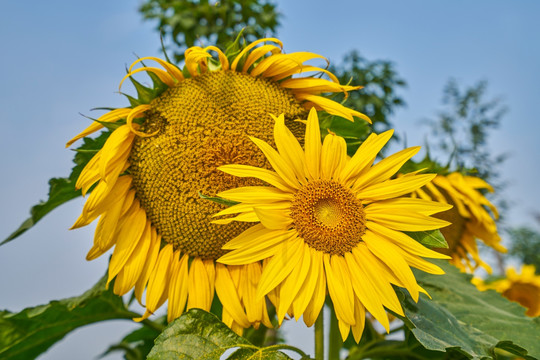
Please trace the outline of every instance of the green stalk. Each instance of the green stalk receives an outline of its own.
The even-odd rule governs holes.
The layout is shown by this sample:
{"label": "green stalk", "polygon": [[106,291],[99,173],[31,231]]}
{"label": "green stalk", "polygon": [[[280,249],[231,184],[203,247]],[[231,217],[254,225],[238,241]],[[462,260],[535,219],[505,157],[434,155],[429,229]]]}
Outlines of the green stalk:
{"label": "green stalk", "polygon": [[320,312],[320,313],[315,323],[315,360],[324,360],[324,322],[323,318],[324,314],[324,307]]}
{"label": "green stalk", "polygon": [[334,308],[333,306],[329,306],[331,313],[330,323],[329,342],[328,355],[328,359],[335,360],[340,358],[340,351],[343,345],[343,343],[339,329],[338,319],[337,319]]}

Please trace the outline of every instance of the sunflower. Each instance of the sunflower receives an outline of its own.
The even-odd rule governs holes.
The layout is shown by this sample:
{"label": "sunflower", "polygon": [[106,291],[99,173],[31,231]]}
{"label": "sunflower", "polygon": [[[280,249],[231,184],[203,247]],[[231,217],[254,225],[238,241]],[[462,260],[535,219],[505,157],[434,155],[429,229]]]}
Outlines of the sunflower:
{"label": "sunflower", "polygon": [[[261,263],[232,266],[216,264],[215,260],[223,254],[222,245],[248,228],[245,224],[235,223],[224,227],[211,224],[210,216],[225,206],[202,198],[201,194],[212,197],[218,192],[240,185],[253,184],[253,180],[242,181],[217,171],[218,166],[231,163],[265,166],[265,160],[245,137],[253,134],[270,141],[273,122],[268,113],[283,113],[294,132],[301,133],[303,124],[292,121],[312,107],[352,120],[354,116],[370,121],[366,116],[324,97],[323,93],[344,92],[360,88],[341,85],[333,74],[324,69],[304,64],[308,60],[324,58],[316,54],[305,52],[284,54],[278,39],[262,39],[251,44],[230,59],[216,47],[193,47],[186,50],[183,70],[161,59],[150,57],[136,60],[122,81],[131,78],[140,98],[129,97],[132,107],[116,109],[104,114],[86,129],[68,142],[66,146],[107,126],[112,131],[103,146],[84,168],[75,186],[84,194],[93,189],[73,229],[87,225],[99,217],[93,245],[87,256],[88,261],[97,258],[115,246],[109,265],[108,281],[114,280],[114,293],[122,295],[134,288],[136,298],[143,305],[143,294],[146,290],[146,312],[140,320],[151,316],[168,298],[168,321],[178,318],[185,309],[200,308],[209,311],[216,292],[223,306],[222,320],[239,334],[244,328],[262,323],[271,326],[263,299],[254,299],[255,287],[261,275]],[[144,87],[130,76],[145,71],[155,83],[153,88]],[[292,77],[299,73],[326,74],[329,80],[314,76]],[[143,61],[154,61],[162,67],[144,66]],[[217,53],[216,60],[209,52]]]}
{"label": "sunflower", "polygon": [[220,192],[217,196],[240,203],[219,212],[216,216],[239,214],[232,218],[216,219],[217,224],[228,224],[233,221],[246,222],[258,222],[222,247],[231,251],[218,259],[218,263],[238,266],[264,260],[263,272],[257,288],[257,298],[267,295],[276,303],[278,322],[282,322],[287,313],[297,319],[302,315],[307,326],[313,325],[323,306],[327,289],[333,302],[343,339],[347,338],[351,328],[355,339],[359,341],[364,326],[366,309],[388,330],[389,322],[384,307],[403,316],[403,311],[391,284],[407,289],[415,301],[423,290],[417,283],[410,267],[414,267],[433,274],[442,274],[443,270],[421,258],[449,258],[444,255],[426,248],[401,231],[420,231],[437,229],[450,223],[430,216],[435,213],[449,209],[450,205],[402,196],[428,183],[436,175],[412,173],[396,179],[390,179],[406,161],[419,151],[419,147],[405,149],[373,165],[377,154],[392,136],[393,130],[377,135],[372,133],[351,158],[347,157],[345,139],[330,132],[322,144],[317,113],[313,109],[308,115],[304,151],[291,131],[285,126],[284,115],[275,118],[274,137],[277,151],[265,142],[255,137],[250,138],[262,151],[275,171],[244,165],[231,164],[219,167],[224,173],[240,177],[254,177],[272,186],[246,186]]}
{"label": "sunflower", "polygon": [[[453,224],[441,230],[450,248],[436,250],[452,257],[451,262],[463,271],[473,272],[479,265],[491,274],[492,268],[480,258],[477,246],[476,239],[480,239],[488,246],[500,252],[508,251],[500,244],[501,240],[494,220],[498,218],[497,208],[479,191],[483,189],[493,193],[493,188],[485,181],[476,177],[464,176],[456,171],[448,175],[437,175],[432,182],[417,190],[413,193],[413,197],[437,201],[441,203],[455,205],[450,209],[435,216],[448,221]],[[491,210],[491,214],[487,211],[487,207]]]}
{"label": "sunflower", "polygon": [[495,290],[500,293],[509,300],[517,302],[527,309],[526,315],[533,317],[540,316],[540,276],[535,274],[536,270],[534,265],[523,265],[519,275],[513,267],[506,268],[506,278],[485,284],[480,278],[473,278],[473,282],[481,292],[490,289]]}

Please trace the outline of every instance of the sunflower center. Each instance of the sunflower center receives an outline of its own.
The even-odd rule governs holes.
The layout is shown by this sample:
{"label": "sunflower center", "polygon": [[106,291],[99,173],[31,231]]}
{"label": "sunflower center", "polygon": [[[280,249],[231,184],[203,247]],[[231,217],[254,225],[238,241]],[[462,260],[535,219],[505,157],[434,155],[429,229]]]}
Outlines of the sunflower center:
{"label": "sunflower center", "polygon": [[337,254],[341,255],[353,249],[361,240],[362,236],[365,232],[365,212],[362,204],[351,191],[339,183],[329,180],[317,180],[309,183],[301,188],[296,194],[291,207],[291,214],[294,226],[300,235],[309,246],[315,249],[332,255]]}
{"label": "sunflower center", "polygon": [[223,209],[224,205],[200,198],[200,194],[215,196],[217,192],[235,187],[258,184],[252,179],[237,178],[223,173],[215,168],[227,164],[243,164],[257,166],[267,166],[263,155],[249,139],[247,135],[254,136],[271,143],[274,123],[269,114],[284,114],[288,125],[295,135],[303,134],[303,125],[292,120],[305,116],[305,110],[289,91],[280,87],[278,83],[231,71],[216,71],[182,81],[151,102],[151,109],[146,114],[146,120],[141,129],[146,132],[160,131],[156,136],[136,139],[131,154],[129,171],[132,175],[136,195],[149,218],[164,240],[183,252],[206,259],[216,259],[223,254],[222,245],[246,229],[250,224],[234,222],[228,225],[211,224],[211,215]]}

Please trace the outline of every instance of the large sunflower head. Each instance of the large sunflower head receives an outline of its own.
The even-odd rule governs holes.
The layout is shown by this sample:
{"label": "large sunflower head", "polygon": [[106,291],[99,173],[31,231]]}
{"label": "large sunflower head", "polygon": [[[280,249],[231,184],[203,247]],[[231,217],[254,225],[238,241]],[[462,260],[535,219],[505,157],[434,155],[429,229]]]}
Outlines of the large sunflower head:
{"label": "large sunflower head", "polygon": [[[214,261],[223,254],[222,245],[246,229],[246,224],[236,222],[222,227],[211,223],[210,216],[225,206],[202,198],[238,185],[257,184],[255,180],[225,176],[217,170],[218,166],[231,163],[265,167],[265,160],[246,136],[250,135],[271,141],[273,122],[268,113],[282,113],[292,131],[301,135],[303,124],[293,120],[306,114],[306,108],[312,107],[353,120],[354,116],[370,121],[366,116],[324,97],[323,93],[345,92],[359,88],[340,84],[334,75],[324,69],[305,64],[308,60],[324,58],[316,54],[305,52],[286,54],[281,51],[281,42],[276,39],[264,39],[252,43],[234,56],[229,57],[216,47],[186,49],[184,69],[157,58],[143,58],[135,61],[120,84],[129,77],[137,89],[138,98],[128,97],[133,106],[109,111],[70,141],[68,145],[107,126],[111,131],[104,145],[84,168],[75,186],[85,194],[92,189],[81,215],[73,227],[85,226],[99,217],[93,245],[87,256],[89,260],[97,258],[115,245],[109,267],[109,282],[115,277],[114,292],[123,295],[135,286],[135,295],[141,304],[143,293],[146,288],[146,318],[169,299],[168,317],[170,321],[179,316],[186,307],[209,310],[216,292],[224,306],[223,321],[236,331],[262,322],[270,326],[264,301],[252,296],[262,269],[259,263],[227,267]],[[139,72],[146,72],[154,82],[154,88],[145,87],[130,77]],[[161,67],[145,66],[144,61],[153,61]]]}
{"label": "large sunflower head", "polygon": [[506,278],[485,284],[482,280],[475,278],[473,283],[482,291],[489,289],[493,289],[500,293],[509,300],[517,302],[527,309],[526,315],[533,317],[540,316],[540,276],[536,274],[536,270],[534,265],[523,265],[519,275],[513,267],[509,267],[506,271]]}
{"label": "large sunflower head", "polygon": [[274,170],[247,165],[233,164],[220,167],[226,174],[259,179],[271,186],[247,186],[220,192],[217,196],[240,203],[219,212],[217,216],[239,214],[235,217],[215,220],[220,224],[235,222],[258,222],[226,244],[223,249],[231,250],[217,261],[229,265],[241,265],[264,260],[263,272],[257,290],[258,298],[268,294],[277,307],[278,321],[282,321],[287,313],[298,318],[302,316],[308,327],[314,323],[324,303],[327,290],[333,302],[342,336],[345,340],[351,329],[358,342],[364,326],[366,309],[388,329],[389,323],[385,308],[403,316],[403,311],[392,285],[396,285],[407,289],[416,302],[422,290],[416,281],[410,266],[435,274],[442,274],[443,270],[421,258],[449,258],[444,255],[426,248],[403,232],[433,230],[450,224],[430,215],[449,209],[451,205],[403,196],[431,181],[435,175],[411,173],[395,179],[391,178],[406,161],[419,151],[418,147],[408,148],[386,158],[373,165],[378,153],[392,136],[392,131],[370,135],[351,158],[347,157],[345,140],[330,132],[322,144],[317,113],[313,109],[308,115],[304,150],[286,125],[283,114],[275,119],[274,138],[277,151],[267,143],[255,137],[250,138],[264,154]]}
{"label": "large sunflower head", "polygon": [[458,172],[454,172],[448,175],[438,175],[432,181],[413,193],[413,197],[437,201],[441,203],[455,205],[450,209],[435,216],[448,221],[453,224],[441,230],[449,246],[449,249],[436,249],[452,257],[451,262],[463,271],[473,272],[479,265],[491,274],[491,267],[480,258],[476,239],[480,239],[488,246],[500,252],[507,252],[501,244],[501,239],[498,233],[495,221],[498,217],[497,208],[482,195],[481,190],[493,192],[493,188],[485,181],[477,177],[465,176]]}

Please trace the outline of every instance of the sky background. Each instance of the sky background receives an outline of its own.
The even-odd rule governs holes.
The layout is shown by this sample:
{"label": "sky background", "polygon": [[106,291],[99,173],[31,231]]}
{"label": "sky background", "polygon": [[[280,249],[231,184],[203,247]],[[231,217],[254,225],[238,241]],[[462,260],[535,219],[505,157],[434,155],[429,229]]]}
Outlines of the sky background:
{"label": "sky background", "polygon": [[[503,195],[511,204],[506,217],[509,225],[535,225],[531,213],[540,211],[538,186],[540,143],[538,139],[540,127],[536,114],[540,91],[538,68],[540,61],[540,2],[530,0],[512,2],[491,0],[438,2],[420,1],[277,1],[279,11],[284,14],[278,33],[286,52],[309,51],[321,54],[336,62],[354,48],[369,60],[392,60],[400,76],[407,81],[409,87],[399,92],[408,105],[390,118],[398,133],[407,135],[408,145],[422,145],[427,130],[421,119],[434,116],[441,107],[442,89],[450,77],[455,78],[463,85],[472,85],[482,79],[489,80],[488,98],[501,97],[509,108],[500,128],[491,136],[490,147],[495,154],[510,153],[510,158],[501,167],[502,179],[509,183]],[[119,81],[125,73],[125,66],[140,56],[160,56],[159,36],[152,22],[144,22],[137,9],[141,2],[124,0],[104,1],[33,0],[29,2],[3,1],[0,16],[0,65],[3,81],[0,91],[0,120],[1,124],[0,163],[2,174],[0,181],[0,239],[4,239],[27,218],[30,207],[47,196],[49,178],[68,176],[73,152],[64,148],[65,142],[89,124],[79,113],[94,115],[89,109],[102,106],[123,107],[127,105],[125,98],[116,92]],[[95,283],[107,269],[107,255],[88,263],[83,259],[92,243],[93,225],[76,231],[67,231],[82,209],[83,201],[78,199],[58,208],[20,238],[0,248],[0,308],[17,311],[53,300],[81,294]],[[119,340],[135,326],[130,321],[114,321],[76,330],[39,359],[94,359],[110,344]],[[312,352],[311,330],[291,324],[286,326],[290,338],[304,350]],[[110,360],[122,358],[114,355],[105,358]]]}

